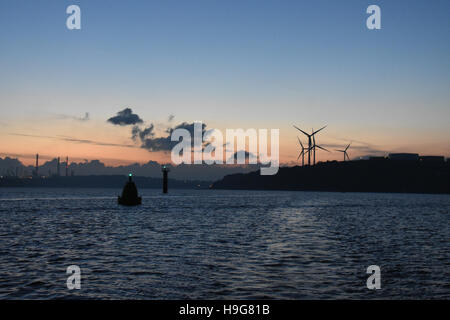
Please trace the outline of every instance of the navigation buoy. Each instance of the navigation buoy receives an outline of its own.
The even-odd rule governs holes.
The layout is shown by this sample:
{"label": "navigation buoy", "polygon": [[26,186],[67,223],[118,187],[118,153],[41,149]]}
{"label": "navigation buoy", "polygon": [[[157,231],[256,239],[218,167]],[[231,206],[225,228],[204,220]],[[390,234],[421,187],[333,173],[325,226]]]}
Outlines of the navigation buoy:
{"label": "navigation buoy", "polygon": [[132,180],[132,175],[130,172],[128,181],[126,184],[123,189],[122,194],[121,196],[118,196],[118,204],[122,205],[131,206],[140,205],[142,201],[142,199],[138,194],[137,188],[135,184]]}

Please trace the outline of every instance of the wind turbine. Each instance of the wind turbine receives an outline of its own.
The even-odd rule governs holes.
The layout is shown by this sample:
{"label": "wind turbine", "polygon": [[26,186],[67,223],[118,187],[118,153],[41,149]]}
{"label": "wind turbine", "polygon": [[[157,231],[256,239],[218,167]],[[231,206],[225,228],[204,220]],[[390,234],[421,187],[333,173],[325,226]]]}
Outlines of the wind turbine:
{"label": "wind turbine", "polygon": [[312,137],[317,133],[324,129],[327,126],[325,126],[320,129],[316,131],[313,131],[310,135],[296,126],[294,125],[292,126],[301,132],[308,137],[308,165],[311,165],[311,149],[313,148],[312,141]]}
{"label": "wind turbine", "polygon": [[350,142],[344,150],[335,150],[339,152],[343,152],[344,156],[344,161],[346,161],[346,157],[350,162],[350,159],[348,155],[347,151],[351,144]]}
{"label": "wind turbine", "polygon": [[298,162],[299,159],[301,155],[302,159],[302,166],[304,166],[304,160],[305,154],[305,150],[308,151],[309,151],[308,148],[305,148],[302,143],[299,137],[297,137],[302,150],[301,151],[297,159]]}
{"label": "wind turbine", "polygon": [[316,147],[325,151],[330,152],[330,151],[325,148],[321,146],[316,144],[315,137],[314,135],[313,138],[313,162],[314,166],[316,162],[315,158],[316,160],[315,154],[316,156]]}

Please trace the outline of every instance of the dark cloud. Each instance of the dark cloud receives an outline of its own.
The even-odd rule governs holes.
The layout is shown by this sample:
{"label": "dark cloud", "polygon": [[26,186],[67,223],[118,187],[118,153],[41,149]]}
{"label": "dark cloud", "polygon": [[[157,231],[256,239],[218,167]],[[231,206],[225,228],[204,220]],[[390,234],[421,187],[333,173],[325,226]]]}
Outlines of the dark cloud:
{"label": "dark cloud", "polygon": [[[180,141],[171,141],[171,136],[174,130],[179,129],[186,129],[190,134],[192,142],[192,148],[194,145],[194,139],[195,123],[190,123],[184,122],[174,127],[170,127],[164,130],[164,135],[155,138],[155,126],[152,122],[148,127],[139,126],[139,124],[143,124],[143,120],[136,114],[135,115],[129,107],[123,110],[118,112],[116,116],[109,118],[107,121],[114,124],[123,126],[128,125],[133,125],[131,132],[131,137],[133,141],[140,143],[140,147],[149,151],[170,151]],[[201,137],[206,140],[212,130],[206,131],[206,124],[202,124]],[[168,115],[168,123],[172,122],[175,117],[174,115]],[[202,150],[208,142],[202,142]]]}
{"label": "dark cloud", "polygon": [[[141,147],[150,151],[170,151],[180,141],[171,141],[171,136],[173,131],[177,129],[185,129],[190,133],[192,141],[192,148],[194,144],[194,129],[195,123],[190,123],[184,122],[172,128],[170,128],[165,131],[167,135],[160,137],[155,137],[153,123],[147,128],[142,130],[137,126],[133,127],[132,132],[132,137],[135,142],[139,138],[141,143]],[[206,124],[202,124],[202,138],[206,131]],[[204,146],[207,142],[202,144],[204,148]]]}
{"label": "dark cloud", "polygon": [[175,142],[170,141],[170,136],[168,137],[148,138],[142,140],[142,144],[141,147],[150,151],[169,151],[177,144],[176,140]]}
{"label": "dark cloud", "polygon": [[145,137],[153,137],[154,135],[154,126],[152,123],[150,126],[142,130],[142,129],[137,126],[134,126],[132,129],[132,139],[135,141],[139,140],[138,139],[138,137],[141,141],[145,139],[147,138]]}
{"label": "dark cloud", "polygon": [[[196,123],[190,123],[184,122],[172,128],[167,131],[170,133],[169,138],[173,131],[177,129],[186,129],[190,134],[193,139],[194,135],[194,124]],[[205,133],[206,131],[206,124],[202,123],[202,138]]]}
{"label": "dark cloud", "polygon": [[134,125],[138,124],[143,123],[143,121],[138,115],[133,113],[131,108],[126,108],[123,110],[118,112],[116,116],[109,118],[107,121],[115,125],[125,126],[128,125]]}

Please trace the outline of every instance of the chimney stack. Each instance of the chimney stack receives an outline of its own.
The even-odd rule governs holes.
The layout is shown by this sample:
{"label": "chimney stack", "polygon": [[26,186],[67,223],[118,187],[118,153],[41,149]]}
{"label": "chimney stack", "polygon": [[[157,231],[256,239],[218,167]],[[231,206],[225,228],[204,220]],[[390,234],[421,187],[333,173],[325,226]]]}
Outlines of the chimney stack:
{"label": "chimney stack", "polygon": [[68,157],[67,155],[66,160],[65,175],[67,178],[68,176]]}
{"label": "chimney stack", "polygon": [[36,163],[35,172],[37,177],[39,176],[38,169],[39,165],[38,163],[39,159],[39,155],[37,153],[36,156]]}

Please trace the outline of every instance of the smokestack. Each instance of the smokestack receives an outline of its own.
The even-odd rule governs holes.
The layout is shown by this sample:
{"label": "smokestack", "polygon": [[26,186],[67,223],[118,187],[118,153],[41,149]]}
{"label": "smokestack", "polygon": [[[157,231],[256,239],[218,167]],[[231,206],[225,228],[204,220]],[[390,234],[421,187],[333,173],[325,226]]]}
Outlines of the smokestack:
{"label": "smokestack", "polygon": [[68,176],[68,157],[67,155],[66,160],[65,175],[67,178]]}
{"label": "smokestack", "polygon": [[36,165],[35,172],[37,177],[39,176],[38,169],[39,165],[38,163],[39,159],[39,155],[37,153],[36,156]]}
{"label": "smokestack", "polygon": [[57,176],[60,176],[60,157],[58,157],[57,160]]}

